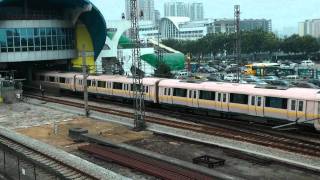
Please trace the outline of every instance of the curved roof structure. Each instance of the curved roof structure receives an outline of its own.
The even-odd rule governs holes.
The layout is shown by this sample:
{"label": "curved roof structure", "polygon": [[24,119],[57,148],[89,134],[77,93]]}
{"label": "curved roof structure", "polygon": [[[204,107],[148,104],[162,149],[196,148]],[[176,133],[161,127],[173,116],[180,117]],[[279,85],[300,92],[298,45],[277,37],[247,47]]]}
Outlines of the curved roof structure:
{"label": "curved roof structure", "polygon": [[[97,58],[103,47],[105,43],[106,37],[106,23],[104,18],[96,6],[95,6],[88,0],[29,0],[28,3],[30,5],[41,6],[41,4],[48,4],[58,8],[60,7],[67,8],[71,8],[84,7],[87,5],[92,5],[92,10],[87,12],[82,13],[79,18],[79,19],[87,28],[93,41],[94,51],[95,58]],[[0,0],[0,8],[1,6],[12,5],[22,5],[24,4],[24,0]]]}
{"label": "curved roof structure", "polygon": [[165,17],[160,20],[162,20],[166,19],[170,21],[174,24],[177,29],[179,29],[179,25],[183,23],[189,22],[190,20],[190,18],[188,17],[181,17],[167,16],[169,17]]}

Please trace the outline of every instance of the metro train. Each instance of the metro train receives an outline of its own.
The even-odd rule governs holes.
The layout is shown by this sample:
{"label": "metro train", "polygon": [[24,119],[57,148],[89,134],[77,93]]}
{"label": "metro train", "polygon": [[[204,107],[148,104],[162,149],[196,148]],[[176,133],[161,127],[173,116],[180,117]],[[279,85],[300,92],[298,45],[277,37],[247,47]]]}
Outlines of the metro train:
{"label": "metro train", "polygon": [[[210,82],[188,81],[173,79],[147,77],[143,79],[145,101],[150,103],[157,104],[164,106],[174,106],[187,107],[196,111],[208,113],[215,113],[223,115],[231,115],[244,118],[265,121],[275,120],[282,121],[286,123],[297,122],[312,126],[318,131],[320,131],[320,89],[294,88],[268,88],[250,84],[244,84],[220,82]],[[88,92],[93,95],[110,97],[114,98],[129,99],[133,99],[133,81],[130,77],[115,75],[91,75],[87,78]],[[82,93],[83,89],[83,76],[79,73],[47,72],[41,72],[33,74],[33,83],[47,88],[54,87],[63,90]]]}

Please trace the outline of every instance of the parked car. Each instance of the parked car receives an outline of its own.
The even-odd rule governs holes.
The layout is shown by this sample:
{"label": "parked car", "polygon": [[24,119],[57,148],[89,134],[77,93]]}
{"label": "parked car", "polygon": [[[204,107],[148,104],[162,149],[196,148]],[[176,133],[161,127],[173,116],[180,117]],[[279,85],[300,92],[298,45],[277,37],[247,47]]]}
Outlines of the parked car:
{"label": "parked car", "polygon": [[233,74],[228,74],[224,76],[224,80],[227,81],[231,81],[232,82],[237,80],[237,78],[238,80],[237,75]]}
{"label": "parked car", "polygon": [[305,60],[301,62],[301,66],[313,66],[316,64],[310,60]]}
{"label": "parked car", "polygon": [[271,80],[267,81],[264,81],[267,83],[274,86],[284,86],[289,87],[290,85],[290,83],[288,81],[284,80]]}
{"label": "parked car", "polygon": [[304,88],[312,88],[316,89],[319,88],[319,87],[311,83],[305,82],[295,82],[291,84],[297,87]]}
{"label": "parked car", "polygon": [[275,80],[279,80],[280,79],[276,76],[263,76],[265,77],[261,78],[261,80],[270,81],[271,79],[271,81]]}
{"label": "parked car", "polygon": [[178,72],[175,77],[177,79],[182,79],[186,78],[190,76],[190,73],[185,71],[180,71],[182,72]]}
{"label": "parked car", "polygon": [[285,77],[285,79],[293,81],[295,81],[299,79],[299,76],[297,75],[289,75]]}
{"label": "parked car", "polygon": [[319,87],[320,87],[320,80],[318,79],[311,79],[313,80],[309,80],[308,82],[313,84]]}

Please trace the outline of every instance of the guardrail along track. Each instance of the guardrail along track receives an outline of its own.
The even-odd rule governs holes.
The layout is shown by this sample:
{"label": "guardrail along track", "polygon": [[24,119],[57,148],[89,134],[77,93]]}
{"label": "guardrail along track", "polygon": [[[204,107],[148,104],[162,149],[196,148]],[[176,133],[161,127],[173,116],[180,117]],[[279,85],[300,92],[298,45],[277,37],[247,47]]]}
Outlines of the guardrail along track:
{"label": "guardrail along track", "polygon": [[[185,122],[179,122],[157,117],[147,116],[146,115],[145,120],[150,123],[154,123],[171,127],[180,129],[189,130],[195,132],[222,137],[239,141],[270,147],[301,154],[318,157],[320,156],[320,144],[315,142],[311,142],[303,140],[291,138],[283,137],[279,135],[273,135],[261,132],[251,132],[243,131],[225,127],[218,127],[200,124],[192,124]],[[132,118],[134,113],[124,111],[101,107],[90,105],[89,108],[94,111],[123,117]],[[28,95],[28,97],[50,102],[57,103],[80,108],[85,106],[81,103],[74,102],[48,97],[43,97],[36,95]]]}
{"label": "guardrail along track", "polygon": [[42,168],[59,178],[64,179],[72,179],[77,180],[88,179],[98,179],[88,174],[82,172],[74,167],[72,167],[54,158],[40,152],[36,150],[30,148],[20,143],[10,139],[4,136],[0,135],[0,146],[3,148],[8,149],[15,154],[16,154],[20,157],[22,157],[28,161],[29,161]]}
{"label": "guardrail along track", "polygon": [[130,152],[125,150],[115,148],[92,144],[84,146],[80,147],[79,146],[79,150],[83,151],[92,155],[98,158],[108,161],[113,161],[121,165],[138,170],[145,173],[162,179],[171,180],[181,179],[188,180],[192,180],[196,179],[207,180],[214,178],[194,171],[183,168],[181,168],[171,164],[157,160],[135,153]]}

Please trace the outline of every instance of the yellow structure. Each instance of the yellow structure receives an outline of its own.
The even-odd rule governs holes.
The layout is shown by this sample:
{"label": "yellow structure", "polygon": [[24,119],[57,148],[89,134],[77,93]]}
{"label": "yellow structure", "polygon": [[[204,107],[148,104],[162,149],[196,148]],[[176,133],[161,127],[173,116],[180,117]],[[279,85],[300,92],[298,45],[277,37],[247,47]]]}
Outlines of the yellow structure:
{"label": "yellow structure", "polygon": [[280,65],[276,63],[253,63],[255,64],[251,64],[245,65],[246,68],[243,73],[246,75],[263,76],[265,76],[268,70],[269,71],[273,69],[278,68],[279,68]]}
{"label": "yellow structure", "polygon": [[78,58],[74,59],[72,59],[71,63],[74,68],[82,68],[82,58],[81,53],[83,49],[83,46],[85,46],[86,56],[86,63],[90,70],[90,74],[91,73],[95,72],[95,68],[94,51],[93,42],[91,37],[85,25],[80,23],[79,22],[76,26],[76,33],[75,31],[76,39],[76,46],[79,53],[78,54]]}

